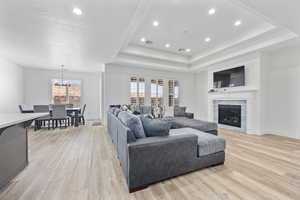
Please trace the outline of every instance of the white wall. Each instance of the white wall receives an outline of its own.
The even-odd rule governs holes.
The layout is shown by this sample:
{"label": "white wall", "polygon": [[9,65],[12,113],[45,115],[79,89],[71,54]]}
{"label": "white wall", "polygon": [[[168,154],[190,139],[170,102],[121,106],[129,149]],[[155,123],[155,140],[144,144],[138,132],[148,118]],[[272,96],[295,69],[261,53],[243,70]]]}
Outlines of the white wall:
{"label": "white wall", "polygon": [[[252,53],[225,61],[210,66],[206,69],[195,74],[195,84],[197,95],[195,114],[196,118],[209,121],[213,120],[213,108],[212,101],[215,99],[247,99],[250,101],[247,103],[252,103],[251,109],[247,112],[252,114],[251,115],[253,119],[257,119],[257,112],[259,104],[256,100],[259,95],[260,85],[260,54]],[[245,86],[240,87],[226,88],[226,92],[222,89],[216,89],[219,91],[211,94],[207,92],[213,88],[213,72],[224,70],[240,66],[245,66]],[[249,125],[251,124],[251,127],[255,127],[255,131],[259,129],[259,119],[257,120],[250,120]],[[246,89],[250,89],[258,92],[247,92],[243,91],[242,93],[237,91],[245,90]],[[229,93],[235,91],[235,93]]]}
{"label": "white wall", "polygon": [[266,82],[263,84],[266,88],[267,95],[264,100],[266,102],[265,105],[268,111],[268,114],[265,118],[266,128],[269,133],[300,139],[300,46],[296,47],[288,47],[274,51],[265,55],[265,59],[267,60],[264,65],[265,70]]}
{"label": "white wall", "polygon": [[[261,54],[263,55],[257,54],[258,58],[256,59],[254,55],[248,55],[238,57],[211,67],[207,70],[195,74],[196,100],[195,107],[196,117],[204,120],[208,120],[207,110],[208,106],[207,101],[210,97],[206,94],[212,84],[212,78],[211,73],[222,68],[235,67],[239,65],[246,65],[246,87],[255,88],[257,89],[256,96],[258,106],[250,112],[256,112],[257,124],[257,129],[263,134],[268,133],[300,139],[300,46],[295,46],[293,47],[288,47]],[[234,94],[226,94],[228,98],[234,97]]]}
{"label": "white wall", "polygon": [[205,69],[205,71],[202,71],[194,75],[195,79],[194,81],[195,83],[195,107],[194,114],[196,119],[207,120],[208,118],[208,73]]}
{"label": "white wall", "polygon": [[[104,94],[105,100],[104,108],[107,109],[110,104],[129,104],[129,81],[131,76],[143,77],[149,84],[151,79],[163,79],[165,87],[164,88],[164,94],[165,98],[164,101],[165,107],[167,104],[167,95],[168,90],[167,83],[168,80],[178,80],[180,87],[180,105],[187,106],[187,111],[194,112],[194,104],[196,96],[194,89],[194,76],[192,73],[176,72],[170,72],[157,70],[153,70],[139,67],[133,67],[114,65],[106,65],[105,74],[105,85]],[[146,104],[150,106],[150,95],[147,99],[147,92],[146,93]],[[148,96],[151,93],[148,92]],[[147,87],[147,82],[145,86]],[[149,92],[150,90],[148,87]]]}
{"label": "white wall", "polygon": [[1,93],[0,102],[0,113],[6,113],[19,112],[18,105],[23,103],[23,68],[15,64],[10,62],[3,59],[0,59],[0,95]]}
{"label": "white wall", "polygon": [[[48,70],[32,68],[24,68],[24,97],[25,103],[29,105],[42,104],[51,104],[51,79],[60,79],[60,70]],[[66,70],[64,74],[64,79],[82,80],[81,81],[82,86],[81,90],[82,94],[81,104],[87,104],[86,111],[86,119],[100,119],[101,117],[101,80],[101,72],[78,72]]]}

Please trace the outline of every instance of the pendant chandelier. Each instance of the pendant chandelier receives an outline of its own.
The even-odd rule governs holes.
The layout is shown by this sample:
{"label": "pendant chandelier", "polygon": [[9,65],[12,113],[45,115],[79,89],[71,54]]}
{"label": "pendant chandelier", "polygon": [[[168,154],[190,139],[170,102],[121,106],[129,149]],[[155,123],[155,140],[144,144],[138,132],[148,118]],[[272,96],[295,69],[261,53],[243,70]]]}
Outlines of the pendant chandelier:
{"label": "pendant chandelier", "polygon": [[61,86],[70,87],[70,83],[69,85],[64,79],[64,65],[61,65],[61,69],[60,73],[61,77],[60,82],[54,84],[57,86]]}

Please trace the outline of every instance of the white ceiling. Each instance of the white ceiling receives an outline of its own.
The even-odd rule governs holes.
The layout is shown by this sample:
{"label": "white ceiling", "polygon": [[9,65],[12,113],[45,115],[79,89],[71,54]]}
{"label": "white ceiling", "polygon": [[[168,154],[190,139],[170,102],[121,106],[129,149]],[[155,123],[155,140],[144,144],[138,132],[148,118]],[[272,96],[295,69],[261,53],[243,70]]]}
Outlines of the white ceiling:
{"label": "white ceiling", "polygon": [[[0,0],[0,55],[22,65],[35,67],[58,68],[60,64],[64,64],[66,68],[82,70],[94,70],[99,68],[101,64],[112,60],[117,54],[122,46],[125,39],[128,27],[135,13],[139,0],[93,0],[81,1],[77,0],[73,1],[67,0]],[[79,16],[74,15],[72,12],[74,6],[78,7],[83,11],[83,15]]]}
{"label": "white ceiling", "polygon": [[[202,54],[210,50],[241,39],[251,34],[269,29],[272,25],[246,10],[238,6],[227,0],[186,0],[168,1],[154,0],[150,11],[146,19],[141,24],[135,36],[131,42],[137,45],[144,45],[148,47],[171,51],[171,52],[178,53],[178,48],[191,48],[191,53],[180,53],[183,55],[189,55]],[[144,37],[154,42],[152,45],[147,45],[139,40]],[[210,8],[215,8],[217,12],[213,15],[209,15],[208,12]],[[238,27],[233,26],[236,20],[242,20],[242,25]],[[154,27],[151,23],[155,20],[159,21],[160,25],[158,27]],[[211,42],[207,43],[203,40],[207,37],[211,37]],[[171,43],[171,48],[165,48],[165,43]]]}
{"label": "white ceiling", "polygon": [[[63,63],[68,69],[89,71],[100,70],[103,63],[112,63],[141,66],[160,69],[188,71],[198,69],[218,61],[264,48],[296,38],[300,32],[299,15],[297,11],[299,0],[170,0],[166,1],[160,0],[71,0],[0,0],[0,56],[24,66],[46,68],[58,68]],[[81,8],[83,12],[83,16],[77,16],[72,13],[73,6]],[[140,37],[145,37],[155,43],[149,46],[140,43]],[[178,53],[178,48],[191,48],[191,53]],[[216,8],[216,14],[212,16],[208,15],[209,8]],[[160,24],[157,28],[152,26],[152,20],[158,20]],[[232,25],[237,20],[242,20],[242,25],[238,27]],[[206,37],[212,38],[210,43],[203,42]],[[167,43],[171,44],[170,50],[163,47]]]}
{"label": "white ceiling", "polygon": [[267,20],[279,26],[283,26],[289,29],[298,34],[300,34],[300,22],[299,24],[300,14],[299,10],[300,6],[300,1],[298,0],[230,0],[241,5],[253,12],[255,12],[262,17],[263,17]]}

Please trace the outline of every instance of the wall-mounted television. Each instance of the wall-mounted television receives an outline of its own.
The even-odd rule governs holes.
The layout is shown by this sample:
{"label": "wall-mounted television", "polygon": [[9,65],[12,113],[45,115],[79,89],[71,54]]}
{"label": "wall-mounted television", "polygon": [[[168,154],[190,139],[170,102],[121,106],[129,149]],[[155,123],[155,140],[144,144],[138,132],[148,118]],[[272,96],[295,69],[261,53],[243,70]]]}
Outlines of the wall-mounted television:
{"label": "wall-mounted television", "polygon": [[236,87],[245,85],[245,66],[242,66],[238,67],[226,70],[215,72],[213,74],[213,84],[214,88]]}

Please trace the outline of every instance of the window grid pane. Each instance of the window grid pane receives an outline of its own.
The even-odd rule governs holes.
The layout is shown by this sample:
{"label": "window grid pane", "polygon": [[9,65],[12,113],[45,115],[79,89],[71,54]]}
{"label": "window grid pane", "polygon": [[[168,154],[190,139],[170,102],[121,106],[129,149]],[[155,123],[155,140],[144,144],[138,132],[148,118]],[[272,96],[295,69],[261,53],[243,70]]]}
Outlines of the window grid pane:
{"label": "window grid pane", "polygon": [[61,80],[55,79],[53,79],[52,82],[52,103],[57,104],[72,104],[76,107],[80,107],[81,95],[81,81],[79,80],[64,80],[62,84]]}
{"label": "window grid pane", "polygon": [[130,104],[133,105],[144,105],[145,101],[145,79],[143,78],[131,77],[130,80]]}

